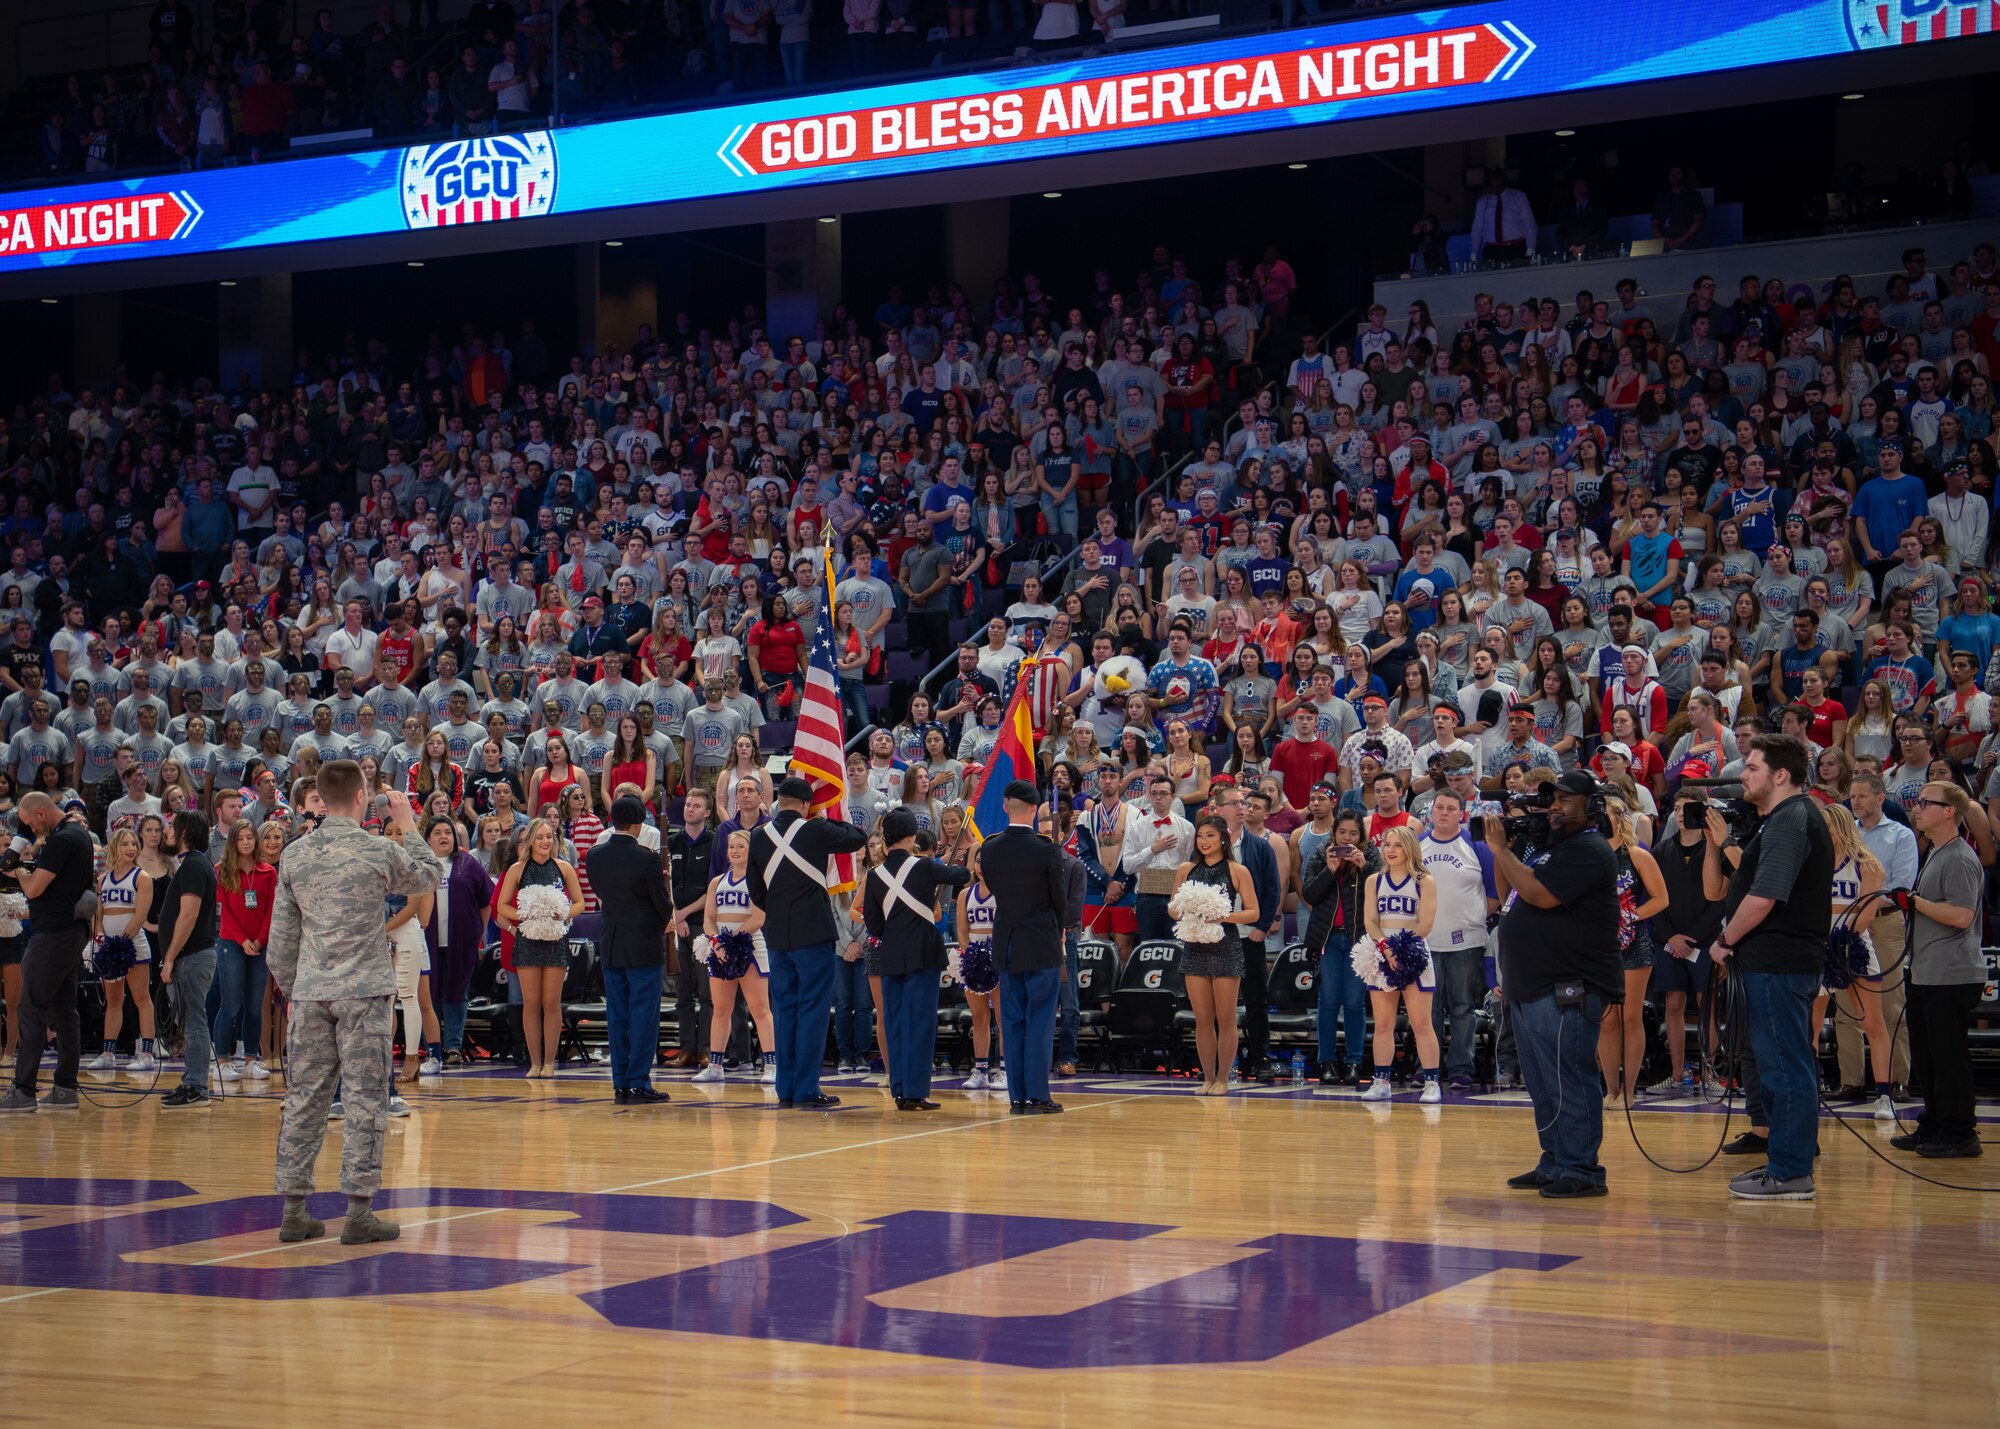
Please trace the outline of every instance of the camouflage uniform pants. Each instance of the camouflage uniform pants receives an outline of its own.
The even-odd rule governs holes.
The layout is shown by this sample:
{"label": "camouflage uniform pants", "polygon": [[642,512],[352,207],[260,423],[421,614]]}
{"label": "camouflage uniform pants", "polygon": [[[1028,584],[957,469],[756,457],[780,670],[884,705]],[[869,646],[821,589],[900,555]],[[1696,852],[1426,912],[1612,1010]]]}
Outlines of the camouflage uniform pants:
{"label": "camouflage uniform pants", "polygon": [[341,1190],[350,1195],[372,1195],[379,1189],[391,1083],[391,1037],[394,997],[387,995],[326,1001],[302,1001],[291,1005],[286,1058],[287,1088],[276,1159],[275,1189],[284,1195],[314,1192],[314,1166],[326,1136],[327,1114],[338,1087],[344,1106]]}

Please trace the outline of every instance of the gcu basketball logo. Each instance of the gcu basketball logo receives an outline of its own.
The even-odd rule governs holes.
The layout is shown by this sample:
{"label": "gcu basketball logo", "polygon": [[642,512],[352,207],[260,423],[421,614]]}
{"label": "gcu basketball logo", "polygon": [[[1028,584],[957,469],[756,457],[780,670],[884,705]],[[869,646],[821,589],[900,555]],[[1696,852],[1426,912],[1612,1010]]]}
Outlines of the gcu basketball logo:
{"label": "gcu basketball logo", "polygon": [[557,184],[556,150],[547,131],[501,135],[408,148],[401,163],[400,196],[406,224],[414,230],[462,224],[544,216],[551,212]]}
{"label": "gcu basketball logo", "polygon": [[[13,1204],[67,1208],[82,1194],[111,1214],[49,1224],[32,1214],[0,1228],[0,1253],[11,1285],[278,1303],[494,1291],[587,1269],[593,1263],[568,1233],[691,1238],[728,1248],[723,1261],[662,1274],[604,1266],[606,1283],[579,1296],[605,1323],[622,1328],[788,1342],[1038,1369],[1108,1368],[1266,1361],[1400,1307],[1503,1270],[1550,1273],[1576,1260],[1568,1255],[1288,1234],[1233,1241],[1214,1260],[1132,1290],[1106,1274],[1101,1293],[1073,1306],[1022,1305],[1001,1314],[905,1308],[878,1303],[896,1290],[1062,1248],[1082,1257],[1177,1229],[1168,1225],[916,1210],[891,1211],[826,1241],[728,1247],[728,1242],[806,1223],[807,1217],[762,1201],[457,1188],[385,1188],[376,1204],[392,1210],[500,1210],[546,1216],[542,1255],[455,1254],[447,1241],[407,1241],[380,1255],[339,1260],[277,1259],[254,1264],[178,1257],[173,1249],[268,1230],[278,1212],[275,1197],[244,1197],[160,1207],[146,1202],[195,1194],[182,1182],[0,1178],[0,1197]],[[331,1215],[341,1198],[319,1196],[317,1209]]]}
{"label": "gcu basketball logo", "polygon": [[1994,8],[1987,0],[1847,0],[1847,26],[1857,49],[1887,48],[1993,31],[1996,27]]}

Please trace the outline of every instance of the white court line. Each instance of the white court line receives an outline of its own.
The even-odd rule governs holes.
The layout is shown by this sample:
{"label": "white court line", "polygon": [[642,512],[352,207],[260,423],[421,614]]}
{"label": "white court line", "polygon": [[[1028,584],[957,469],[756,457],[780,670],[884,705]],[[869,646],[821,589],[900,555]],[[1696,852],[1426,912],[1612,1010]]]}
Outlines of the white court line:
{"label": "white court line", "polygon": [[73,1287],[55,1287],[31,1291],[7,1297],[0,1298],[0,1305],[8,1304],[54,1294]]}
{"label": "white court line", "polygon": [[[973,1129],[986,1126],[1012,1123],[1011,1112],[1006,1118],[985,1118],[919,1132],[907,1133],[783,1156],[727,1167],[715,1168],[609,1188],[596,1194],[613,1194],[764,1167],[856,1149],[862,1149]],[[1108,1098],[1085,1105],[1065,1109],[1065,1113],[1142,1099],[1137,1094],[1122,1097]]]}
{"label": "white court line", "polygon": [[[1010,1113],[1006,1118],[992,1117],[948,1126],[851,1143],[725,1167],[714,1168],[614,1187],[587,1194],[609,1195],[770,1166],[854,1150],[863,1149],[1013,1122]],[[272,1245],[187,1264],[197,1269],[241,1261],[313,1244],[307,1241]],[[530,1207],[485,1207],[418,1221],[398,1222],[406,1231],[491,1215],[504,1210],[535,1209]],[[1143,1099],[1135,1094],[1068,1107],[1064,1114]],[[77,1287],[52,1287],[0,1299],[0,1305],[57,1293]],[[551,1191],[544,1194],[561,1195],[562,1191]]]}

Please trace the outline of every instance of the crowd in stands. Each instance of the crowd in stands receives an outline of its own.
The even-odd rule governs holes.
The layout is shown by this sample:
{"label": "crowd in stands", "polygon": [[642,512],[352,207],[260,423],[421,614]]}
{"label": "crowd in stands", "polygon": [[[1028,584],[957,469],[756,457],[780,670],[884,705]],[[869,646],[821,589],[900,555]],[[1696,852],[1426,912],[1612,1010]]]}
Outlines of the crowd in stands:
{"label": "crowd in stands", "polygon": [[301,9],[298,30],[290,29],[292,9],[269,0],[159,0],[150,11],[148,59],[137,68],[69,75],[38,113],[38,172],[51,175],[160,167],[207,167],[276,154],[298,137],[370,129],[377,137],[420,140],[482,135],[547,120],[698,100],[702,97],[1100,45],[1126,26],[1213,9],[1197,0],[1009,0],[924,3],[910,0],[682,0],[650,5],[621,0],[414,0],[408,9],[386,2],[362,25],[342,26],[330,10]]}
{"label": "crowd in stands", "polygon": [[[848,723],[852,816],[869,828],[900,805],[947,860],[972,856],[967,810],[1014,689],[1024,682],[1054,824],[1088,872],[1087,926],[1121,944],[1167,934],[1141,870],[1187,856],[1202,809],[1272,846],[1269,927],[1333,949],[1338,910],[1390,830],[1423,831],[1586,767],[1610,788],[1628,862],[1628,968],[1697,999],[1688,939],[1643,867],[1684,836],[1674,795],[1683,778],[1730,776],[1748,733],[1782,729],[1807,743],[1818,797],[1851,812],[1884,886],[1907,886],[1904,807],[1930,782],[1970,793],[1967,829],[1990,866],[2000,777],[1989,693],[2000,690],[1992,366],[2000,357],[2000,260],[1986,243],[1937,272],[1918,248],[1877,292],[1840,279],[1823,307],[1794,307],[1779,275],[1699,282],[1683,307],[1653,311],[1627,279],[1610,295],[1483,297],[1463,329],[1439,334],[1424,304],[1290,347],[1298,282],[1278,252],[1198,276],[1163,247],[1130,283],[1052,295],[1030,273],[977,303],[955,287],[883,300],[807,335],[678,319],[621,351],[556,357],[531,329],[410,350],[380,339],[304,356],[291,384],[252,391],[107,373],[15,403],[0,438],[8,567],[0,575],[5,801],[46,789],[106,834],[191,806],[232,827],[298,827],[323,759],[358,758],[368,779],[409,791],[494,878],[533,818],[586,850],[620,789],[644,798],[669,852],[720,826],[702,870],[720,872],[728,832],[765,818],[817,621],[830,621]],[[1322,978],[1321,1071],[1345,1076],[1332,1027],[1348,1006],[1347,1060],[1358,1063],[1358,989]],[[1439,1000],[1455,1080],[1467,1079],[1478,978]],[[1244,1072],[1268,1073],[1255,978]],[[1352,867],[1316,878],[1339,831]],[[829,610],[822,543],[839,566]]]}

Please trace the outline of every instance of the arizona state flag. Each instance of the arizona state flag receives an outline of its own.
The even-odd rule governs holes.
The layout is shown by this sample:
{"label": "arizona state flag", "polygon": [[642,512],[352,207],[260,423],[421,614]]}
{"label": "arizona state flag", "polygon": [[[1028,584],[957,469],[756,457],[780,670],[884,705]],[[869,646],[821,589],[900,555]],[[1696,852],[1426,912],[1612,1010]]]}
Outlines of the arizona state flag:
{"label": "arizona state flag", "polygon": [[1028,699],[1036,657],[1030,655],[1022,662],[1018,680],[1002,720],[981,788],[973,807],[972,826],[976,838],[982,841],[1008,827],[1003,793],[1008,783],[1018,779],[1035,782],[1034,730]]}

